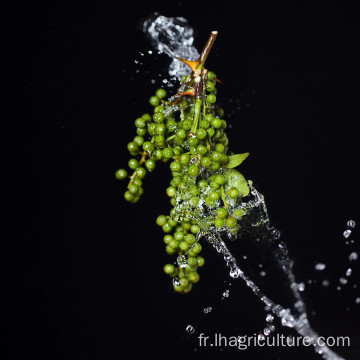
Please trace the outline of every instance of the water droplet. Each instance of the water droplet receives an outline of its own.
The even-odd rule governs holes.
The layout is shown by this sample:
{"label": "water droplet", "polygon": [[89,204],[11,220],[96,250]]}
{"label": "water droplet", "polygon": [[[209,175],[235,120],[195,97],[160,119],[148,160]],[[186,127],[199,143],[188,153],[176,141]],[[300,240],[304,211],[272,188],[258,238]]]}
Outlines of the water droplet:
{"label": "water droplet", "polygon": [[352,261],[356,261],[358,258],[358,254],[356,252],[352,252],[349,256],[349,260]]}
{"label": "water droplet", "polygon": [[317,263],[315,266],[315,270],[319,271],[323,271],[325,269],[326,265],[322,263]]}
{"label": "water droplet", "polygon": [[177,277],[174,277],[172,282],[174,286],[180,286],[181,282],[180,281]]}
{"label": "water droplet", "polygon": [[347,284],[347,279],[341,277],[339,280],[340,283],[344,285]]}
{"label": "water droplet", "polygon": [[247,258],[248,257],[244,255],[243,258],[244,259],[246,260]]}
{"label": "water droplet", "polygon": [[264,335],[268,336],[270,333],[270,329],[266,327],[265,329],[264,327],[263,333],[264,331]]}
{"label": "water droplet", "polygon": [[355,300],[356,305],[357,304],[360,304],[360,297],[357,297]]}
{"label": "water droplet", "polygon": [[225,298],[229,297],[229,290],[227,290],[223,293],[223,297]]}
{"label": "water droplet", "polygon": [[240,269],[236,268],[234,270],[233,268],[230,272],[230,276],[233,278],[238,278],[240,275]]}
{"label": "water droplet", "polygon": [[189,325],[186,327],[186,331],[191,334],[193,334],[195,332],[195,328],[191,325]]}
{"label": "water droplet", "polygon": [[274,318],[274,316],[270,314],[269,313],[266,317],[266,322],[270,323],[273,322]]}
{"label": "water droplet", "polygon": [[349,267],[346,271],[346,276],[350,276],[352,273],[352,269],[350,268]]}
{"label": "water droplet", "polygon": [[351,235],[351,230],[345,230],[343,234],[344,237],[347,238]]}
{"label": "water droplet", "polygon": [[328,287],[330,283],[329,280],[324,280],[323,279],[322,284],[324,287]]}
{"label": "water droplet", "polygon": [[265,336],[263,334],[259,334],[258,337],[258,338],[260,341],[264,341],[265,340]]}
{"label": "water droplet", "polygon": [[150,54],[154,53],[150,50],[148,52],[148,54],[152,55]]}
{"label": "water droplet", "polygon": [[184,268],[187,264],[187,260],[185,255],[180,255],[179,257],[178,255],[177,261],[178,265],[182,268]]}
{"label": "water droplet", "polygon": [[273,332],[275,331],[275,326],[273,325],[269,325],[268,327],[272,333]]}
{"label": "water droplet", "polygon": [[262,271],[258,274],[261,274],[259,275],[263,277],[266,276],[266,272],[264,271]]}
{"label": "water droplet", "polygon": [[298,290],[301,292],[305,290],[305,285],[302,281],[302,283],[297,284]]}
{"label": "water droplet", "polygon": [[204,308],[204,313],[206,313],[206,314],[211,312],[212,311],[212,307],[206,307],[208,308]]}
{"label": "water droplet", "polygon": [[341,291],[341,287],[339,286],[338,286],[335,288],[339,291]]}
{"label": "water droplet", "polygon": [[275,229],[272,231],[272,236],[274,240],[275,238],[275,240],[280,238],[281,234],[280,231],[279,231]]}
{"label": "water droplet", "polygon": [[347,226],[353,228],[354,228],[356,224],[354,220],[350,220],[347,222]]}

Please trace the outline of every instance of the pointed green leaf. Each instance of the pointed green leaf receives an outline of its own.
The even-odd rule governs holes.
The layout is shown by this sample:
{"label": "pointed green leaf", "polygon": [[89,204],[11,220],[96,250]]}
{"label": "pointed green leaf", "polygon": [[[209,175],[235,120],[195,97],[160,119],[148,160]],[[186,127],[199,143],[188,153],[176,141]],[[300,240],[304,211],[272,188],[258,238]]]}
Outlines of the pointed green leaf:
{"label": "pointed green leaf", "polygon": [[227,168],[234,168],[241,164],[249,155],[249,153],[244,153],[242,154],[238,154],[230,156],[229,157],[229,161],[227,165]]}

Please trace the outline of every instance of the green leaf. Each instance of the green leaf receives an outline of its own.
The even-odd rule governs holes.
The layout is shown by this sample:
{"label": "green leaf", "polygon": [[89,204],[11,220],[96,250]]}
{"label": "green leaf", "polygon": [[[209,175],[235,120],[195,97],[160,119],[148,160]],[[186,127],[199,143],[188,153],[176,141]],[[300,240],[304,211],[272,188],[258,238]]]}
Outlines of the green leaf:
{"label": "green leaf", "polygon": [[229,157],[229,161],[226,167],[232,169],[230,168],[234,168],[241,164],[249,155],[249,153],[245,153],[241,154],[238,154],[230,156]]}

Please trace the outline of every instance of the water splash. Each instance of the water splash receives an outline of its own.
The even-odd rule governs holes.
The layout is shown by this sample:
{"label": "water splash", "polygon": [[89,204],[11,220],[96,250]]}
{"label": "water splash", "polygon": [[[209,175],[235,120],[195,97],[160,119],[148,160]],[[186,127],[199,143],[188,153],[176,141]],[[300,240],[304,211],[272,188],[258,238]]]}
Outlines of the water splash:
{"label": "water splash", "polygon": [[167,17],[163,16],[158,13],[153,13],[143,22],[142,27],[143,32],[147,34],[153,45],[158,51],[163,52],[170,56],[173,59],[168,70],[170,76],[175,76],[179,79],[181,76],[190,74],[190,68],[175,57],[180,57],[189,60],[197,60],[199,56],[197,49],[193,46],[194,36],[194,29],[191,27],[186,19],[181,17]]}

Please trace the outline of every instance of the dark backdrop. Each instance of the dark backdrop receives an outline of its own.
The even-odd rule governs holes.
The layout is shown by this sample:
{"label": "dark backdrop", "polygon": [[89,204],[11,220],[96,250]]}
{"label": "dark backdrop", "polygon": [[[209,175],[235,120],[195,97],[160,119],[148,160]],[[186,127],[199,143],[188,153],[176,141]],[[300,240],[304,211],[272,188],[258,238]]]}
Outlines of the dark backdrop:
{"label": "dark backdrop", "polygon": [[[358,204],[359,190],[357,173],[359,150],[359,15],[349,3],[338,1],[234,2],[142,2],[54,1],[15,6],[9,14],[13,20],[7,30],[10,40],[4,76],[8,83],[6,99],[10,117],[3,135],[8,142],[5,154],[11,165],[7,172],[11,184],[1,189],[8,218],[3,228],[12,235],[2,241],[11,245],[11,262],[5,274],[11,286],[5,293],[12,305],[4,311],[11,321],[3,327],[4,351],[11,351],[6,359],[34,355],[39,359],[70,359],[197,358],[218,359],[228,356],[250,359],[264,356],[268,359],[317,358],[311,349],[252,349],[242,352],[232,349],[199,348],[196,338],[200,332],[233,335],[251,335],[265,327],[263,306],[240,281],[224,283],[230,279],[221,258],[203,242],[206,266],[200,270],[201,280],[186,297],[173,293],[168,277],[163,274],[162,267],[168,261],[160,231],[154,222],[157,215],[170,210],[164,190],[169,176],[165,165],[146,179],[144,196],[137,205],[125,203],[123,195],[125,185],[114,180],[114,171],[128,162],[126,145],[134,135],[136,117],[150,109],[148,99],[166,75],[167,56],[140,56],[152,48],[137,26],[140,20],[155,11],[168,16],[184,16],[197,31],[195,45],[201,49],[211,30],[219,30],[219,35],[206,66],[215,71],[224,84],[219,89],[218,98],[232,127],[229,137],[233,151],[252,153],[241,170],[265,196],[272,222],[282,233],[294,261],[297,279],[306,283],[304,295],[315,329],[326,335],[352,336],[352,347],[338,349],[351,360],[357,358],[359,349],[359,306],[354,305],[360,291],[352,286],[359,282],[359,267],[354,265],[348,285],[337,291],[338,280],[348,267],[348,254],[359,249],[359,236],[355,227],[352,238],[356,244],[346,245],[342,235],[350,218],[360,223]],[[326,262],[325,274],[314,272],[314,261]],[[242,265],[255,275],[259,261]],[[188,336],[184,330],[189,323],[197,329],[193,336]],[[230,288],[230,298],[221,301],[222,292]],[[324,279],[330,279],[330,288],[325,288],[319,284]],[[205,317],[202,309],[212,305],[213,311]],[[307,283],[308,279],[318,281],[315,285]],[[289,333],[277,326],[280,333]]]}

